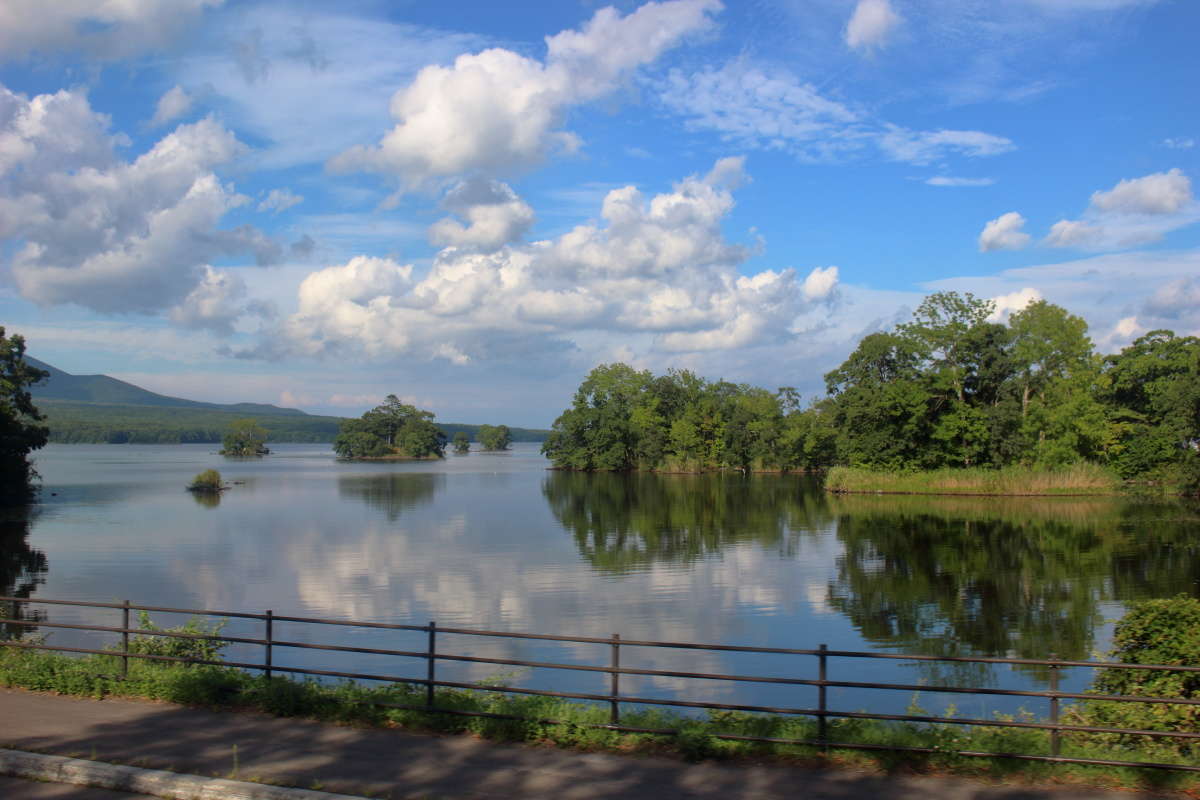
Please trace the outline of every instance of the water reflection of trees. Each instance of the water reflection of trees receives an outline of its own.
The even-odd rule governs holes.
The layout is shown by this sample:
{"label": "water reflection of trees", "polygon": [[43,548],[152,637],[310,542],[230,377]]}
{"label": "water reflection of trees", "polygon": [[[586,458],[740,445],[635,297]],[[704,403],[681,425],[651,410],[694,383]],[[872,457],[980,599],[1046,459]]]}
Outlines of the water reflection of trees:
{"label": "water reflection of trees", "polygon": [[869,497],[841,497],[830,500],[838,519],[837,534],[845,549],[829,597],[831,605],[846,614],[866,639],[907,651],[941,655],[976,654],[1041,658],[1052,652],[1063,658],[1085,658],[1092,654],[1094,632],[1102,620],[1099,603],[1200,591],[1200,542],[1196,542],[1200,521],[1193,509],[1183,505],[1142,503],[1116,499],[1036,499]]}
{"label": "water reflection of trees", "polygon": [[751,542],[779,550],[782,556],[794,556],[798,534],[828,523],[830,519],[823,494],[813,489],[808,479],[795,476],[683,475],[551,472],[543,483],[543,493],[555,517],[573,536],[583,557],[599,572],[618,574],[639,570],[655,563],[688,563],[717,552],[731,545]]}
{"label": "water reflection of trees", "polygon": [[[35,591],[37,586],[44,583],[48,567],[47,559],[44,553],[31,547],[28,542],[30,527],[30,511],[26,509],[13,509],[0,513],[0,596],[6,596],[27,598]],[[44,618],[44,612],[29,609],[28,604],[17,604],[15,618],[10,604],[0,603],[0,616],[35,621]],[[34,629],[27,626],[0,623],[0,639],[15,639]]]}
{"label": "water reflection of trees", "polygon": [[384,512],[390,522],[395,522],[407,509],[430,502],[445,483],[445,475],[440,473],[420,472],[388,472],[390,473],[338,476],[338,491],[340,496],[358,499]]}

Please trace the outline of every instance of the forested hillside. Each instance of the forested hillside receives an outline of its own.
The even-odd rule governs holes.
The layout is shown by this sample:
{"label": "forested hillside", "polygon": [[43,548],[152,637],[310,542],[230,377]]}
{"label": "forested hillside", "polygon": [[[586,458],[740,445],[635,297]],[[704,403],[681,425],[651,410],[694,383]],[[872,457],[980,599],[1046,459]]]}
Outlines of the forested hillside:
{"label": "forested hillside", "polygon": [[[269,442],[333,442],[345,418],[307,414],[302,410],[255,403],[218,404],[161,395],[105,375],[72,375],[43,362],[26,357],[28,363],[50,373],[50,378],[31,389],[34,402],[46,418],[52,443],[139,443],[143,444],[220,443],[235,420],[252,418],[267,431]],[[511,428],[513,441],[542,442],[548,432],[533,429]],[[450,437],[460,431],[475,439],[480,425],[445,423],[438,426]]]}
{"label": "forested hillside", "polygon": [[701,378],[675,369],[660,377],[619,364],[596,367],[579,387],[571,406],[557,419],[543,449],[559,468],[584,470],[702,471],[729,468],[741,470],[793,470],[845,465],[895,472],[960,467],[1059,467],[1086,461],[1106,466],[1122,477],[1174,481],[1200,487],[1200,340],[1163,330],[1147,333],[1117,354],[1097,354],[1083,319],[1042,300],[1012,314],[1006,324],[992,320],[992,302],[948,291],[928,296],[907,323],[866,336],[845,362],[825,376],[827,394],[802,407],[793,388],[768,389]]}

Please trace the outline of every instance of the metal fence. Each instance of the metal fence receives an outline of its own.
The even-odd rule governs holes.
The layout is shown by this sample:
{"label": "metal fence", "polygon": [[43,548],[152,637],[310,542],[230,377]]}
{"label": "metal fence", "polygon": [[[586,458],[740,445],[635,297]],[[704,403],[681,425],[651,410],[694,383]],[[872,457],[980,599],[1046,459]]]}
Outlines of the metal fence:
{"label": "metal fence", "polygon": [[[678,730],[622,725],[622,706],[656,706],[811,717],[818,723],[816,739],[791,739],[713,732],[716,739],[816,747],[826,751],[836,749],[889,751],[1200,772],[1200,765],[1069,757],[1061,755],[1063,733],[1107,734],[1190,740],[1200,739],[1200,732],[1133,729],[1068,724],[1061,721],[1062,701],[1078,700],[1197,706],[1200,699],[1118,695],[1058,691],[1060,670],[1070,667],[1200,673],[1200,666],[1155,665],[1049,659],[937,656],[830,650],[823,643],[815,649],[801,649],[623,639],[618,633],[607,637],[567,636],[449,627],[357,621],[242,612],[34,598],[0,597],[10,610],[0,623],[25,628],[67,629],[120,635],[120,645],[105,649],[61,646],[19,639],[0,642],[1,646],[120,657],[121,676],[127,676],[130,659],[214,665],[262,672],[268,677],[279,674],[387,682],[425,687],[425,702],[417,705],[382,703],[378,705],[433,713],[525,720],[514,715],[437,707],[436,687],[552,697],[607,704],[610,722],[590,726],[617,731],[673,736]],[[1026,729],[1049,732],[1048,753],[996,752],[837,741],[829,737],[830,718]],[[1037,698],[1048,702],[1048,716],[1040,721],[846,711],[829,708],[827,689],[840,688]],[[838,680],[829,676],[837,659],[856,659],[1043,667],[1048,669],[1050,690],[1015,689]],[[816,687],[816,708],[758,705],[622,695],[622,675]],[[711,673],[641,668],[622,664],[622,654],[640,648],[795,656],[815,660],[817,678]],[[608,674],[608,693],[587,693],[439,679],[439,662],[542,668]],[[608,645],[608,664],[576,664],[453,653],[439,649],[452,637],[476,637]],[[426,633],[424,650],[402,650],[292,641],[274,636],[277,622]],[[425,678],[291,666],[275,661],[279,649],[315,650],[413,659],[426,662]],[[262,647],[262,662],[219,661],[131,652],[130,635],[189,639]],[[130,613],[136,611],[248,620],[262,623],[263,638],[131,628]],[[120,614],[120,626],[51,622],[42,614],[22,619],[21,606],[29,604],[111,610]],[[563,720],[537,719],[543,724],[564,724]]]}

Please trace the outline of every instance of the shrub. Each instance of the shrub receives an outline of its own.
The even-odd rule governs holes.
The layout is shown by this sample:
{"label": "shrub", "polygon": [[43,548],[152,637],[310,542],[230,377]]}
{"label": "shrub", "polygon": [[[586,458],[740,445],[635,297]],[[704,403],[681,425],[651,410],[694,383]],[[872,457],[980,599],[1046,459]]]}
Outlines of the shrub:
{"label": "shrub", "polygon": [[219,491],[222,487],[222,479],[220,474],[217,470],[211,469],[203,471],[195,476],[192,483],[187,488],[194,491]]}
{"label": "shrub", "polygon": [[[1122,663],[1194,666],[1200,666],[1200,600],[1182,594],[1173,598],[1149,600],[1134,605],[1116,625],[1112,658]],[[1187,732],[1200,730],[1200,706],[1122,702],[1086,701],[1075,712],[1085,725]],[[1177,672],[1150,670],[1108,669],[1099,671],[1091,690],[1101,694],[1200,699],[1200,672]],[[1157,747],[1189,753],[1196,746],[1187,740],[1159,740]],[[1148,747],[1144,737],[1109,737],[1125,743]]]}

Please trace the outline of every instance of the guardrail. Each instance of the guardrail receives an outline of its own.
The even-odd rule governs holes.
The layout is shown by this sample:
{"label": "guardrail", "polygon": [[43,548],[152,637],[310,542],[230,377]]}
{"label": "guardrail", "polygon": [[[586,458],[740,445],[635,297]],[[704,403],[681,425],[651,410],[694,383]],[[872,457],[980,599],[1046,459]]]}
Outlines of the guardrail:
{"label": "guardrail", "polygon": [[[1197,740],[1200,732],[1133,729],[1065,724],[1059,720],[1063,700],[1084,700],[1197,706],[1200,699],[1097,694],[1059,691],[1059,670],[1070,667],[1198,673],[1200,666],[1156,665],[1050,659],[937,656],[830,650],[823,643],[815,649],[802,649],[624,639],[617,633],[607,637],[569,636],[450,627],[358,621],[230,611],[34,598],[0,597],[11,609],[0,624],[120,634],[120,649],[65,647],[19,640],[0,641],[2,646],[121,657],[121,678],[128,674],[129,659],[203,664],[261,671],[269,678],[277,673],[407,684],[426,687],[424,705],[381,703],[377,705],[440,714],[525,719],[511,715],[437,707],[434,700],[437,687],[553,697],[609,704],[610,722],[590,727],[636,733],[672,736],[679,731],[621,725],[621,706],[645,705],[814,717],[817,722],[817,739],[786,739],[716,732],[712,737],[729,740],[811,746],[826,750],[840,749],[952,754],[961,756],[1200,772],[1199,765],[1067,757],[1060,754],[1063,733],[1089,733]],[[836,718],[1043,730],[1050,732],[1049,754],[979,751],[834,741],[828,736],[828,720]],[[897,661],[1037,666],[1050,668],[1050,691],[833,680],[828,667],[832,659],[869,659]],[[842,711],[828,707],[828,688],[882,689],[898,691],[1041,698],[1048,701],[1048,719],[1041,721]],[[623,675],[817,687],[817,708],[785,707],[622,695],[619,678]],[[765,654],[810,657],[816,660],[817,678],[708,673],[631,667],[622,664],[622,652],[632,648],[644,648]],[[608,693],[586,693],[438,679],[438,662],[456,662],[602,673],[610,676]],[[437,645],[447,636],[480,637],[605,645],[610,649],[608,664],[573,664],[442,652]],[[424,660],[427,668],[425,678],[287,666],[274,661],[277,648],[331,651]],[[422,632],[427,636],[424,650],[401,650],[291,641],[274,637],[275,623]],[[130,635],[193,639],[263,647],[263,662],[219,661],[130,652]],[[262,621],[264,638],[228,636],[130,628],[130,613],[137,611]],[[119,611],[121,626],[50,622],[45,618],[21,619],[20,605],[68,606]],[[562,720],[538,719],[544,724],[563,724]]]}

